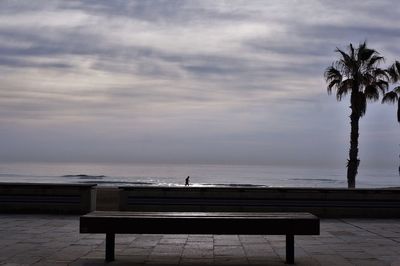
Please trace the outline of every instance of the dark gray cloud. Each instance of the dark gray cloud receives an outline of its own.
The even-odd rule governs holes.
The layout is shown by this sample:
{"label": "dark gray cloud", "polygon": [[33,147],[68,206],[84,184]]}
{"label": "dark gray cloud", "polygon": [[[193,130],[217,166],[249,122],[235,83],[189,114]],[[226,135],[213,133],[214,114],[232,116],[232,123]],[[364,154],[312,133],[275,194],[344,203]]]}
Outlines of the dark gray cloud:
{"label": "dark gray cloud", "polygon": [[119,0],[110,2],[106,0],[97,1],[95,0],[88,0],[77,2],[61,2],[61,8],[84,10],[90,14],[99,15],[106,17],[114,16],[121,17],[132,18],[153,23],[164,24],[201,23],[208,20],[218,20],[235,21],[247,19],[250,14],[245,14],[238,12],[229,12],[232,10],[226,10],[212,9],[213,5],[218,4],[214,2],[200,1],[170,0],[127,1]]}
{"label": "dark gray cloud", "polygon": [[[61,69],[72,68],[73,66],[63,61],[58,63],[57,62],[47,63],[41,63],[29,62],[18,57],[16,58],[8,56],[3,56],[1,57],[0,58],[0,65],[6,66],[12,68],[18,68],[18,69],[26,67],[29,68],[44,68],[57,69]],[[1,50],[0,48],[0,52],[1,54]]]}
{"label": "dark gray cloud", "polygon": [[370,40],[377,41],[383,38],[390,40],[398,38],[400,35],[400,29],[394,25],[393,26],[369,25],[318,25],[306,29],[302,28],[302,35],[309,38],[330,39],[336,40],[337,38],[350,40],[349,42],[353,40],[361,40],[358,42],[362,42],[365,40]]}

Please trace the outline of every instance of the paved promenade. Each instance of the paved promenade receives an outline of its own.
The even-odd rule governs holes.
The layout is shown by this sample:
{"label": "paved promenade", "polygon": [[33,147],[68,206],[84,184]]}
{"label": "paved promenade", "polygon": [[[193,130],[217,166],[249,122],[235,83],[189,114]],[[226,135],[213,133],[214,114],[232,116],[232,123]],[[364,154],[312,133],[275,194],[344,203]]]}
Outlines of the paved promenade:
{"label": "paved promenade", "polygon": [[[169,264],[196,265],[285,265],[285,236],[246,236],[188,235],[116,235],[116,261],[106,265],[164,265]],[[79,216],[38,215],[12,215],[0,214],[0,265],[104,265],[104,235],[79,234]],[[353,265],[367,266],[372,265],[393,265],[400,266],[400,219],[326,219],[321,221],[321,236],[295,236],[295,253],[296,265],[338,265],[342,266]]]}

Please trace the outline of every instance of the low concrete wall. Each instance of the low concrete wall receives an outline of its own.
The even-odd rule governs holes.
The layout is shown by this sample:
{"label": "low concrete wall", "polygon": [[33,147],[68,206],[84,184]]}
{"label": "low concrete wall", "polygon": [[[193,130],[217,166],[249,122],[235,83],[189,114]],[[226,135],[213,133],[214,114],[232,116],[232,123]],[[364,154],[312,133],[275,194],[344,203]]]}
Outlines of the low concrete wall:
{"label": "low concrete wall", "polygon": [[96,185],[90,184],[50,184],[28,183],[0,183],[0,212],[5,213],[65,213],[84,214],[95,210],[96,206]]}
{"label": "low concrete wall", "polygon": [[202,187],[120,187],[120,210],[125,211],[238,211],[271,212],[309,212],[321,217],[341,218],[346,217],[364,217],[379,218],[400,217],[400,190],[394,189],[350,189],[314,188],[248,188]]}
{"label": "low concrete wall", "polygon": [[119,190],[118,188],[108,187],[97,187],[96,200],[96,210],[101,211],[118,211],[119,209],[119,200],[120,202],[119,194]]}

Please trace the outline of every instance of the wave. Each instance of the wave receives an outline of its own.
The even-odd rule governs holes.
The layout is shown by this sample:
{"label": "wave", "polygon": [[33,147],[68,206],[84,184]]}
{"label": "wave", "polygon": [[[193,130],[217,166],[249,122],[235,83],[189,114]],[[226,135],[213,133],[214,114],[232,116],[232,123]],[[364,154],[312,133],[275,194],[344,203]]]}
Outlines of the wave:
{"label": "wave", "polygon": [[[87,180],[85,181],[79,181],[79,183],[82,183],[97,184],[101,186],[107,185],[112,186],[117,186],[121,185],[128,186],[147,186],[168,187],[184,187],[184,185],[180,183],[168,183],[162,182],[140,181],[135,181],[113,180],[95,180],[91,181]],[[192,187],[242,187],[246,188],[257,187],[267,187],[269,186],[263,185],[248,184],[226,183],[193,183],[189,186]]]}
{"label": "wave", "polygon": [[26,176],[27,177],[32,175],[26,175],[16,174],[12,174],[2,173],[1,172],[0,177],[24,177]]}
{"label": "wave", "polygon": [[112,184],[117,185],[123,184],[130,185],[144,185],[142,186],[150,185],[154,185],[157,183],[146,182],[136,181],[138,182],[132,181],[121,181],[105,180],[101,181],[95,180],[97,181],[82,181],[79,183],[93,183],[101,185],[107,184],[114,185]]}
{"label": "wave", "polygon": [[105,175],[93,175],[81,174],[78,174],[74,175],[63,175],[62,177],[72,178],[87,179],[102,179],[106,177]]}
{"label": "wave", "polygon": [[[266,185],[262,185],[250,184],[246,184],[228,183],[225,184],[221,183],[213,183],[215,184],[210,183],[206,183],[204,184],[200,184],[200,186],[202,185],[207,186],[211,186],[230,187],[269,187]],[[195,185],[197,185],[196,183]]]}
{"label": "wave", "polygon": [[288,180],[301,181],[311,181],[328,182],[341,182],[341,181],[334,179],[317,178],[291,178]]}

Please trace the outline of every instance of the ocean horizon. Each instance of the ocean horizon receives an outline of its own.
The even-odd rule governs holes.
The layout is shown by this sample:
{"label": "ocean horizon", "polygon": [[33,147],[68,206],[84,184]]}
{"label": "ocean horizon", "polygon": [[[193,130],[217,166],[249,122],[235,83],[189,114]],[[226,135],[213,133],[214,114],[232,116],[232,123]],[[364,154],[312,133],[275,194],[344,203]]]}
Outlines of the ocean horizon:
{"label": "ocean horizon", "polygon": [[[186,177],[190,176],[190,186],[230,186],[235,187],[239,186],[284,187],[316,187],[347,188],[346,168],[330,167],[281,166],[271,165],[239,165],[217,164],[146,164],[95,163],[0,163],[0,182],[57,183],[93,183],[102,186],[142,185],[147,186],[184,186]],[[379,168],[366,168],[360,167],[356,182],[358,188],[373,188],[400,187],[400,177],[397,169]]]}

